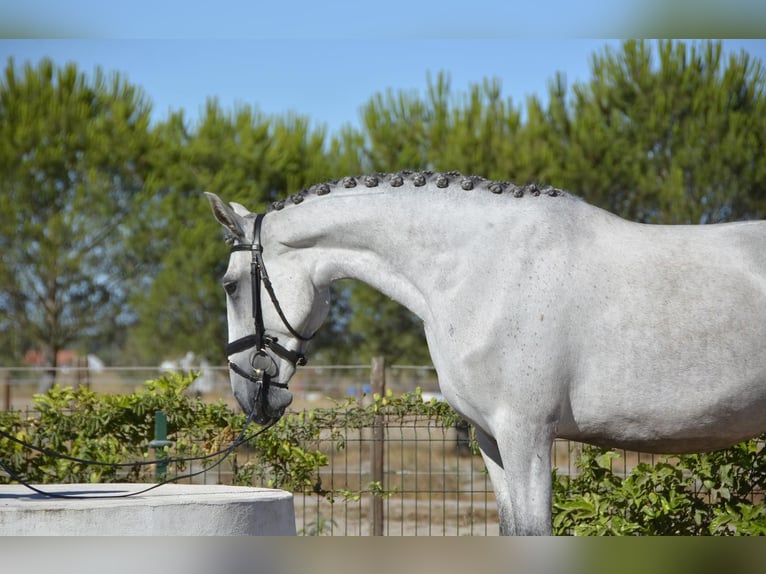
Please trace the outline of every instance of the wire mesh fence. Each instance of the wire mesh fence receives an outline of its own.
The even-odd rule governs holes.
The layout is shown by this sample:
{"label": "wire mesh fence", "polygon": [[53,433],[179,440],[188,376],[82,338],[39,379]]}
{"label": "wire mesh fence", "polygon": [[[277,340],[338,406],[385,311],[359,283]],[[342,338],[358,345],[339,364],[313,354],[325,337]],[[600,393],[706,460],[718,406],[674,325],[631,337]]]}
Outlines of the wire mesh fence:
{"label": "wire mesh fence", "polygon": [[[307,534],[350,535],[479,535],[498,534],[498,525],[493,493],[481,458],[470,443],[470,437],[461,435],[459,430],[422,417],[386,417],[382,422],[382,472],[376,476],[375,461],[378,439],[374,428],[358,428],[337,429],[334,438],[325,432],[311,448],[316,448],[328,455],[328,464],[321,473],[322,487],[333,493],[329,498],[305,493],[295,493],[296,519],[298,531]],[[374,509],[377,501],[381,504],[379,510]]]}

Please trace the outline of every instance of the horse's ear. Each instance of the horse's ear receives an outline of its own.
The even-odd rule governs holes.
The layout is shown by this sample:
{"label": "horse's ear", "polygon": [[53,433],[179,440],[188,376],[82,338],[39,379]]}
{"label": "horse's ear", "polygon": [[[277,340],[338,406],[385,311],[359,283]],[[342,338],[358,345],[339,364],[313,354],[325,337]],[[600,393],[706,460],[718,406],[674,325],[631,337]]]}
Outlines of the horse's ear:
{"label": "horse's ear", "polygon": [[242,223],[242,216],[237,213],[229,206],[220,199],[215,193],[204,192],[209,202],[214,215],[217,221],[227,229],[233,233],[239,240],[245,240],[245,232]]}

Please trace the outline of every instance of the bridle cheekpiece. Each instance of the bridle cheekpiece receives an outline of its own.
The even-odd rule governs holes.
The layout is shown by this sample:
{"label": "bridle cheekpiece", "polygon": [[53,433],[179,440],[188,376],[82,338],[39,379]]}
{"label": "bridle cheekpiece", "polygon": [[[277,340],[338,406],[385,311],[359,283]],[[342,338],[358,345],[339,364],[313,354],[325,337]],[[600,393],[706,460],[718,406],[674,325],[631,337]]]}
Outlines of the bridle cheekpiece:
{"label": "bridle cheekpiece", "polygon": [[[267,335],[264,325],[261,298],[261,284],[265,287],[272,303],[283,324],[291,335],[302,341],[310,341],[315,335],[306,337],[297,332],[288,321],[277,299],[263,260],[263,247],[261,241],[261,228],[265,214],[256,214],[254,222],[252,244],[240,243],[232,246],[231,253],[246,251],[251,252],[251,280],[252,314],[254,325],[254,333],[240,338],[227,344],[226,353],[228,357],[235,354],[253,348],[257,349],[254,357],[268,357],[267,350],[297,366],[305,365],[307,360],[304,354],[287,348],[279,344],[277,337]],[[271,382],[271,376],[263,369],[258,369],[254,366],[252,372],[248,373],[233,362],[229,360],[229,368],[237,374],[252,382],[263,385],[264,389],[270,384],[287,389],[287,383]]]}

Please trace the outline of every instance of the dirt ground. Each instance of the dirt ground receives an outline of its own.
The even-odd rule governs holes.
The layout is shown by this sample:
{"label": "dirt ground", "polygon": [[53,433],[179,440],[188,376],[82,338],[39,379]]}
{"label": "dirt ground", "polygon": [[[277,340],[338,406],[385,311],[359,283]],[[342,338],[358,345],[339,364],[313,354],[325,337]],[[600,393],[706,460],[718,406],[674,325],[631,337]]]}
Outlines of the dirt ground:
{"label": "dirt ground", "polygon": [[[473,501],[470,495],[455,496],[437,493],[422,493],[416,496],[392,496],[384,501],[383,534],[387,536],[498,536],[499,528],[493,495]],[[296,512],[296,529],[300,535],[365,536],[372,534],[372,497],[368,496],[358,502],[346,503],[337,501],[333,504],[313,496],[296,495],[294,501]]]}

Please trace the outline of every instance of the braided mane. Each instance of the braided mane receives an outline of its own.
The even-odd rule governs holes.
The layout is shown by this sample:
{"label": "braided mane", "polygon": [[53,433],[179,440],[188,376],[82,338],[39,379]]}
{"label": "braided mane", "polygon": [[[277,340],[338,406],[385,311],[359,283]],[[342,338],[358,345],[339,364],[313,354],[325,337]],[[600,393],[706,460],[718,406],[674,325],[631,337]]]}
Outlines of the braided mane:
{"label": "braided mane", "polygon": [[301,204],[307,197],[327,195],[334,191],[359,187],[364,188],[388,187],[392,188],[409,187],[435,187],[441,189],[458,187],[466,191],[487,191],[494,194],[509,194],[516,198],[541,195],[553,197],[568,196],[567,192],[549,185],[541,187],[535,184],[517,185],[511,182],[491,180],[478,176],[468,176],[458,172],[406,171],[391,173],[379,173],[347,177],[313,185],[286,198],[272,203],[268,211],[278,211],[290,205]]}

